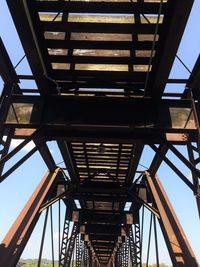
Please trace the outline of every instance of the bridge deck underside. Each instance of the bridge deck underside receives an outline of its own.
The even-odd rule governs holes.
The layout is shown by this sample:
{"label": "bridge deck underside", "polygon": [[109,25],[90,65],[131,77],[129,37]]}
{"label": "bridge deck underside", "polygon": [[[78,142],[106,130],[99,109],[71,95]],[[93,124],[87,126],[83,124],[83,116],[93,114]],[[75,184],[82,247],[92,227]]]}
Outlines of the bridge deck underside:
{"label": "bridge deck underside", "polygon": [[[17,82],[17,88],[11,93],[13,102],[11,106],[15,121],[9,121],[9,115],[5,121],[4,127],[15,128],[15,137],[23,138],[31,134],[19,134],[24,122],[19,122],[15,108],[15,96],[21,104],[33,104],[41,102],[35,109],[41,119],[34,124],[33,131],[42,125],[45,134],[41,137],[46,141],[56,140],[71,180],[70,183],[77,189],[73,193],[73,200],[79,200],[80,207],[76,207],[74,202],[67,203],[73,209],[79,210],[84,214],[82,222],[85,226],[83,238],[89,240],[100,263],[105,264],[109,261],[118,242],[125,220],[124,213],[125,205],[130,196],[126,190],[140,175],[138,167],[145,143],[157,141],[162,144],[161,132],[166,134],[166,127],[173,135],[168,138],[169,142],[183,142],[194,139],[196,130],[195,119],[191,103],[183,100],[185,94],[174,92],[170,96],[175,96],[177,101],[175,108],[171,102],[164,104],[159,101],[168,95],[164,92],[166,85],[169,81],[168,77],[192,6],[193,1],[148,0],[140,1],[117,0],[69,1],[39,1],[7,0],[12,16],[33,75],[26,75],[16,74],[12,69],[11,62],[6,61],[0,71],[6,85]],[[186,122],[185,127],[176,128],[177,122],[172,117],[176,112],[181,110],[183,104]],[[48,166],[54,166],[54,162],[45,142],[40,151]],[[20,88],[18,80],[31,79],[36,81],[37,89],[25,88]],[[163,108],[169,116],[168,121],[158,113]],[[155,157],[155,164],[151,169],[156,169],[162,161]],[[139,209],[140,205],[131,200],[132,208]],[[187,129],[187,135],[183,138],[177,135],[184,134]],[[128,133],[130,138],[125,138],[123,133]],[[137,223],[137,218],[133,218],[133,223]],[[82,104],[83,114],[79,109]],[[141,130],[145,137],[141,138]],[[128,102],[131,110],[129,115]],[[96,115],[98,120],[94,123]],[[8,74],[11,69],[12,75]]]}

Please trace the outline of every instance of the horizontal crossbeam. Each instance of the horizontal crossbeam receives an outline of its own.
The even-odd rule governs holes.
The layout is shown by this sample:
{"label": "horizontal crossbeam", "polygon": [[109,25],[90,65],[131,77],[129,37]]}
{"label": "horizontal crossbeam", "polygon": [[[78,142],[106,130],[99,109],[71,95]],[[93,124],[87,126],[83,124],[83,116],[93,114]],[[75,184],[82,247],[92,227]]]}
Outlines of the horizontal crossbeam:
{"label": "horizontal crossbeam", "polygon": [[74,13],[78,12],[85,13],[108,13],[131,14],[135,13],[152,14],[157,14],[159,9],[159,3],[154,3],[152,6],[152,3],[144,3],[120,2],[88,2],[86,3],[81,1],[62,3],[64,2],[56,1],[52,2],[48,1],[40,1],[36,2],[36,7],[39,12],[59,12],[68,13],[66,12]]}
{"label": "horizontal crossbeam", "polygon": [[95,99],[91,98],[52,96],[45,98],[33,96],[16,96],[11,99],[11,104],[7,118],[5,122],[7,126],[19,128],[37,128],[42,126],[46,126],[46,134],[52,135],[63,136],[67,137],[71,135],[75,137],[77,136],[93,137],[95,136],[104,138],[109,136],[113,138],[113,133],[124,139],[130,136],[134,139],[134,134],[141,138],[144,136],[151,142],[151,138],[158,141],[159,136],[169,133],[186,133],[195,134],[196,130],[196,126],[192,108],[192,104],[190,100],[161,100],[157,103],[148,98],[127,100],[127,99],[120,100],[112,98],[105,99],[100,97]]}

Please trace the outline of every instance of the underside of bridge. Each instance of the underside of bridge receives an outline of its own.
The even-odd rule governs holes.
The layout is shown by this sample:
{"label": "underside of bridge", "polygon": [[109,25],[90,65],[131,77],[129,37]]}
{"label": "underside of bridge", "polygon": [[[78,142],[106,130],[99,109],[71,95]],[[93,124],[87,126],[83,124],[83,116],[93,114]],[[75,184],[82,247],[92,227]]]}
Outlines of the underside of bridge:
{"label": "underside of bridge", "polygon": [[[42,213],[46,212],[38,262],[40,267],[48,215],[52,219],[52,205],[58,205],[60,214],[61,202],[65,215],[63,221],[59,215],[59,224],[63,226],[63,235],[58,241],[59,266],[114,267],[142,266],[144,211],[148,210],[150,214],[149,235],[149,244],[145,253],[148,255],[151,241],[151,232],[154,228],[155,256],[159,267],[159,250],[156,227],[160,227],[173,266],[182,267],[197,267],[198,263],[163,186],[157,175],[160,166],[164,161],[193,193],[200,215],[199,158],[199,129],[200,59],[198,58],[189,79],[168,79],[193,4],[192,0],[68,0],[6,0],[33,75],[16,73],[2,40],[0,44],[0,73],[4,83],[0,105],[0,139],[1,143],[0,182],[2,182],[38,150],[49,169],[3,240],[0,249],[0,267],[15,267]],[[56,142],[65,164],[64,168],[57,167],[47,143],[52,140]],[[36,145],[5,172],[4,166],[8,160],[17,155],[31,140]],[[149,147],[154,155],[151,163],[145,170],[140,168],[145,146]],[[191,171],[192,179],[188,178],[170,158],[171,153]],[[180,85],[185,84],[184,90],[165,93],[166,84]],[[20,81],[36,81],[37,89],[21,87]],[[21,139],[23,143],[10,150],[11,139]],[[179,150],[180,145],[186,147],[188,155],[183,155]]]}

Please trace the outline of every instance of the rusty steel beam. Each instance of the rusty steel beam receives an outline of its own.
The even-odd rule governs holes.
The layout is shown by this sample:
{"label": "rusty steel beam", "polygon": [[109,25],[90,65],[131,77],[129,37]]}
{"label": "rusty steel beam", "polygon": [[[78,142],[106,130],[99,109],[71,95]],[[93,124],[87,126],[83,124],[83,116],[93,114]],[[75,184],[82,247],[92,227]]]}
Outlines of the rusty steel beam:
{"label": "rusty steel beam", "polygon": [[[107,13],[111,14],[112,13],[127,14],[138,13],[140,12],[146,14],[157,14],[159,9],[159,4],[157,3],[151,4],[153,3],[146,3],[118,2],[88,2],[85,6],[85,3],[80,1],[76,3],[72,2],[67,3],[67,6],[65,3],[57,1],[52,3],[53,2],[47,1],[44,1],[40,2],[36,2],[36,8],[41,12],[58,12],[56,13],[63,12],[78,13],[82,12],[83,13]],[[166,8],[166,2],[164,5],[164,11]]]}
{"label": "rusty steel beam", "polygon": [[5,163],[9,160],[14,156],[22,149],[31,141],[39,140],[38,139],[41,133],[40,130],[37,130],[34,132],[29,136],[22,142],[17,146],[9,153],[3,157],[0,161],[0,166]]}
{"label": "rusty steel beam", "polygon": [[[109,132],[116,132],[120,129],[120,133],[135,134],[147,133],[149,137],[150,134],[183,133],[189,133],[196,132],[196,123],[194,119],[193,112],[192,101],[188,100],[161,100],[155,103],[151,98],[135,99],[98,98],[77,97],[51,96],[46,98],[34,96],[14,96],[11,102],[14,108],[15,114],[11,108],[4,125],[19,128],[31,128],[38,127],[42,125],[46,126],[51,129],[67,130],[69,132],[74,130],[77,134],[81,135],[81,130],[85,133],[91,132],[102,131],[102,133]],[[27,112],[20,112],[25,105]]]}
{"label": "rusty steel beam", "polygon": [[198,100],[199,100],[200,94],[200,55],[199,55],[197,60],[194,66],[191,74],[188,80],[187,81],[187,86],[192,90],[194,98]]}
{"label": "rusty steel beam", "polygon": [[2,40],[0,37],[0,75],[2,78],[5,84],[7,85],[15,83],[19,83],[19,80],[17,76],[16,72],[8,55]]}
{"label": "rusty steel beam", "polygon": [[0,246],[0,267],[15,267],[24,249],[35,226],[39,218],[40,214],[40,208],[45,199],[49,196],[59,174],[60,174],[59,169],[57,169],[53,172],[47,172],[42,179],[23,209],[3,240]]}
{"label": "rusty steel beam", "polygon": [[19,167],[37,151],[37,148],[35,147],[32,149],[25,155],[13,165],[11,165],[13,166],[8,169],[10,170],[8,170],[2,175],[1,175],[0,179],[0,183],[4,180],[11,174]]}
{"label": "rusty steel beam", "polygon": [[161,157],[163,161],[165,161],[170,168],[176,173],[189,188],[195,193],[196,193],[196,190],[192,182],[190,182],[190,181],[178,168],[173,162],[169,160],[163,152],[165,151],[160,150],[154,145],[150,145],[151,148]]}
{"label": "rusty steel beam", "polygon": [[144,144],[135,144],[134,149],[133,147],[132,160],[130,163],[128,174],[125,182],[130,185],[133,181],[135,177],[134,176],[138,167],[139,161],[140,161],[144,146]]}
{"label": "rusty steel beam", "polygon": [[156,99],[161,98],[163,92],[175,57],[185,28],[194,2],[194,0],[184,0],[186,1],[178,0],[168,1],[168,4],[163,23],[162,28],[160,27],[158,32],[160,36],[159,37],[159,47],[155,61],[153,62],[153,66],[149,76],[149,79],[145,94],[151,96]]}
{"label": "rusty steel beam", "polygon": [[[197,147],[192,146],[192,144],[190,143],[187,144],[188,155],[191,163],[195,166],[199,163],[200,159],[199,148],[197,144]],[[194,186],[196,189],[196,195],[195,193],[196,201],[198,210],[199,218],[200,216],[200,185],[199,178],[195,172],[191,171]],[[196,159],[195,156],[194,149],[197,153],[198,157]]]}
{"label": "rusty steel beam", "polygon": [[62,140],[58,140],[57,143],[59,148],[64,161],[65,165],[68,170],[68,171],[73,183],[78,184],[79,182],[79,181],[75,167],[73,163],[71,155],[69,149],[68,144],[67,142]]}
{"label": "rusty steel beam", "polygon": [[170,150],[175,154],[173,155],[177,155],[175,156],[181,160],[179,161],[181,161],[194,173],[199,177],[200,177],[200,170],[196,168],[196,167],[193,163],[183,156],[183,154],[177,150],[174,146],[167,142],[166,143],[166,144]]}
{"label": "rusty steel beam", "polygon": [[56,164],[50,151],[45,141],[44,140],[41,144],[41,140],[36,140],[35,143],[41,156],[46,164],[48,168],[52,173],[56,167]]}
{"label": "rusty steel beam", "polygon": [[[13,135],[13,130],[11,129],[2,129],[0,136],[0,143],[3,148],[0,151],[0,175],[1,177],[4,167],[5,163],[1,163],[1,160],[8,154],[11,142]],[[5,138],[7,139],[4,139]]]}
{"label": "rusty steel beam", "polygon": [[159,176],[151,177],[150,174],[146,171],[146,177],[147,185],[150,191],[155,205],[159,211],[160,215],[159,221],[166,243],[167,247],[174,267],[198,267],[197,261],[190,245],[177,217],[162,185],[158,177]]}
{"label": "rusty steel beam", "polygon": [[51,90],[55,92],[54,90],[53,90],[55,86],[54,83],[49,80],[45,75],[46,69],[44,69],[43,59],[44,55],[48,52],[42,51],[40,51],[36,39],[34,38],[34,34],[31,30],[31,25],[30,27],[31,22],[27,13],[28,12],[23,0],[11,1],[13,0],[6,0],[7,4],[16,27],[18,33],[22,43],[28,61],[36,82],[39,91],[42,95],[46,95]]}
{"label": "rusty steel beam", "polygon": [[[7,154],[2,154],[2,158],[0,160],[0,171],[3,172],[3,168],[6,162],[9,160],[25,147],[30,141],[34,141],[38,146],[33,147],[30,151],[19,160],[13,165],[7,171],[1,175],[0,179],[0,183],[19,167],[30,157],[37,151],[39,146],[39,151],[49,169],[49,170],[53,172],[56,168],[56,165],[49,151],[47,146],[46,145],[46,150],[44,144],[40,147],[41,141],[42,143],[41,133],[41,129],[39,129],[35,131],[18,145],[17,147],[12,150]],[[5,149],[6,149],[7,152],[9,149],[10,141],[9,143]],[[13,129],[7,129],[12,132]]]}
{"label": "rusty steel beam", "polygon": [[[159,153],[156,152],[154,157],[149,168],[151,175],[154,176],[159,168],[163,161],[163,158],[166,154],[168,150],[168,146],[167,148],[166,145],[161,144],[158,149]],[[162,155],[164,156],[160,156],[160,154]]]}

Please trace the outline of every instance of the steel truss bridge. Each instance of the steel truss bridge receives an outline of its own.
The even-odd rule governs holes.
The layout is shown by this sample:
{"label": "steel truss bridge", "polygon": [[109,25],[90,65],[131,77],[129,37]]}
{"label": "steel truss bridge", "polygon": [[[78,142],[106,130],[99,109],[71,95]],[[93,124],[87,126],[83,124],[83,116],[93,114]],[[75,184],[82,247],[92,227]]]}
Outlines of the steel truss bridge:
{"label": "steel truss bridge", "polygon": [[[59,258],[59,266],[114,267],[142,266],[144,213],[144,209],[149,211],[151,215],[149,233],[154,230],[154,241],[149,238],[149,244],[145,253],[148,254],[151,242],[155,243],[155,256],[159,267],[159,250],[157,232],[158,222],[173,265],[177,267],[197,267],[198,263],[165,191],[157,175],[160,166],[164,161],[193,193],[200,215],[199,158],[199,114],[200,78],[200,57],[196,62],[189,79],[168,79],[194,0],[139,0],[135,1],[121,0],[75,0],[69,1],[57,0],[6,0],[33,75],[25,75],[16,72],[1,40],[0,47],[0,73],[4,82],[0,105],[0,140],[1,144],[0,183],[4,180],[38,150],[49,169],[3,240],[0,247],[0,267],[15,267],[42,213],[46,213],[43,228],[38,265],[41,263],[47,220],[53,220],[52,206],[58,204],[60,214],[64,209],[65,215],[63,220],[59,216],[59,230],[63,224],[63,233],[58,242]],[[58,168],[47,144],[51,140],[56,142],[65,163],[65,168]],[[4,166],[8,160],[17,155],[32,140],[36,146],[21,158],[5,172]],[[144,172],[140,167],[141,159],[146,146],[151,148],[154,154],[152,162]],[[192,173],[192,181],[187,177],[168,155],[169,151],[181,161]],[[21,87],[20,81],[36,81],[37,89]],[[165,84],[174,84],[178,92],[165,93]],[[22,143],[10,151],[11,139],[22,139]],[[183,155],[179,149],[186,146],[188,155]],[[179,92],[179,84],[185,84],[185,89]],[[127,202],[131,204],[129,209],[124,209]],[[78,199],[80,206],[75,203]]]}

